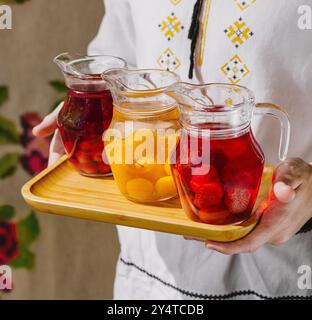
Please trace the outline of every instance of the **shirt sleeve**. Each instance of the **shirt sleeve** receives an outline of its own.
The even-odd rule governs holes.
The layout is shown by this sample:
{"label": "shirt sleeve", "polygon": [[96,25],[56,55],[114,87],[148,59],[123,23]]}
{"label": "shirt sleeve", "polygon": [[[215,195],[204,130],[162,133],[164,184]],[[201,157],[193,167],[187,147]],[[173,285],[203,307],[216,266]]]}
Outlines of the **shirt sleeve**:
{"label": "shirt sleeve", "polygon": [[106,54],[120,57],[126,60],[129,66],[136,66],[135,36],[135,32],[131,10],[128,0],[104,0],[105,10],[105,15],[99,29],[98,33],[88,46],[88,55],[97,55]]}

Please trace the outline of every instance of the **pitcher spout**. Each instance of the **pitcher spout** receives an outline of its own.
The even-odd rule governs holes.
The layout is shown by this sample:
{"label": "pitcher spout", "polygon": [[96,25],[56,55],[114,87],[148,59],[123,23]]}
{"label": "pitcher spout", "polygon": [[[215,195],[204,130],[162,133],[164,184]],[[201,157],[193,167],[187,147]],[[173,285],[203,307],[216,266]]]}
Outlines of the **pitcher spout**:
{"label": "pitcher spout", "polygon": [[197,85],[189,83],[183,82],[177,82],[166,89],[166,94],[175,99],[180,106],[190,106],[195,109],[201,109],[205,107],[211,106],[215,105],[213,99],[209,96],[206,85]]}
{"label": "pitcher spout", "polygon": [[102,73],[102,77],[108,84],[115,100],[118,101],[135,98],[148,99],[153,98],[155,101],[160,99],[165,96],[165,100],[168,100],[168,96],[164,93],[168,86],[181,80],[179,78],[176,74],[169,71],[154,69],[138,69],[114,68]]}
{"label": "pitcher spout", "polygon": [[126,61],[121,58],[107,55],[87,56],[76,54],[71,54],[66,52],[61,54],[60,54],[54,58],[54,61],[61,70],[65,79],[67,87],[71,88],[89,90],[107,90],[107,83],[103,80],[101,76],[104,71],[114,68],[123,68],[127,66]]}
{"label": "pitcher spout", "polygon": [[112,68],[102,73],[101,77],[107,84],[111,91],[115,91],[122,92],[127,90],[127,83],[125,79],[128,73],[128,69],[124,68]]}
{"label": "pitcher spout", "polygon": [[131,110],[138,110],[137,117],[139,113],[143,117],[150,113],[161,113],[168,109],[175,108],[176,110],[176,101],[165,93],[165,90],[171,85],[181,80],[175,73],[169,71],[158,69],[136,69],[114,68],[102,73],[102,78],[107,84],[111,92],[116,110],[128,114],[132,112]]}
{"label": "pitcher spout", "polygon": [[76,60],[86,58],[82,56],[77,54],[74,55],[67,52],[64,52],[55,57],[53,61],[62,71],[64,73],[71,73],[76,74],[80,73],[71,66],[71,62]]}

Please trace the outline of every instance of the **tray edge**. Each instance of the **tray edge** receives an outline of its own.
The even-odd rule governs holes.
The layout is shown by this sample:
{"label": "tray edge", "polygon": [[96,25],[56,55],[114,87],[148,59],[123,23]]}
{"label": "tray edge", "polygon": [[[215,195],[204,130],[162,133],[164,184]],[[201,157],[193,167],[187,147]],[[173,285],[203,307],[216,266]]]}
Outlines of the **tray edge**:
{"label": "tray edge", "polygon": [[[194,226],[172,224],[168,230],[168,225],[163,221],[157,221],[158,226],[153,226],[155,221],[144,218],[136,217],[134,222],[129,216],[116,215],[115,213],[105,212],[105,215],[98,210],[89,210],[85,207],[83,213],[79,213],[80,208],[66,204],[61,201],[58,201],[45,199],[45,200],[33,194],[31,191],[32,186],[67,160],[67,156],[65,155],[54,164],[47,168],[24,184],[21,190],[21,194],[28,205],[41,212],[82,219],[115,224],[117,219],[119,225],[157,231],[162,232],[194,237],[204,237],[202,238],[222,242],[227,242],[241,239],[242,238],[252,231],[258,222],[258,218],[254,214],[251,218],[240,225],[234,226],[226,226],[230,228],[225,232],[221,230],[221,226],[217,226],[211,225],[213,229],[198,228],[196,234],[194,231]],[[69,207],[72,209],[70,213],[64,211]],[[159,227],[159,225],[167,226],[165,229]],[[235,237],[229,237],[229,234],[235,234]],[[111,217],[114,216],[115,220],[113,223]],[[148,227],[146,226],[146,222],[148,222]],[[145,223],[144,228],[142,225]],[[179,230],[174,228],[179,228]]]}

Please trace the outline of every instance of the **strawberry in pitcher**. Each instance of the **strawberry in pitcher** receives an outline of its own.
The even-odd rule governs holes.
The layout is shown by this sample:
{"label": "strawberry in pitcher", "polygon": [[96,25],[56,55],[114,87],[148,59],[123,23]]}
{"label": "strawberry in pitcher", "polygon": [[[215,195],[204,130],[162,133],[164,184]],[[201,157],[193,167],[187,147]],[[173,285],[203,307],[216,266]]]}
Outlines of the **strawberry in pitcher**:
{"label": "strawberry in pitcher", "polygon": [[182,129],[180,141],[171,159],[173,176],[180,196],[182,205],[186,213],[192,220],[217,225],[237,224],[246,220],[251,216],[258,194],[265,162],[265,158],[261,148],[255,139],[250,126],[253,113],[261,115],[272,115],[279,119],[282,125],[282,131],[280,149],[280,159],[282,160],[286,158],[289,141],[289,133],[290,127],[287,115],[281,108],[270,104],[261,104],[255,105],[253,92],[244,87],[225,84],[194,85],[185,83],[178,83],[168,88],[168,95],[175,98],[179,104],[181,113],[180,118]]}

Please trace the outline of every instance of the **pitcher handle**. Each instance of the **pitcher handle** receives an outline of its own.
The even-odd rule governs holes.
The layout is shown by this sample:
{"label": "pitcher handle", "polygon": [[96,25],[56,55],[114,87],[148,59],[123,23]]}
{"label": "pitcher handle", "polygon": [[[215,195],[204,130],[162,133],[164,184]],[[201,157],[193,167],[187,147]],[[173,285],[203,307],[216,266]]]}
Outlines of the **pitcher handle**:
{"label": "pitcher handle", "polygon": [[257,115],[268,116],[272,116],[280,121],[281,128],[281,132],[279,150],[279,160],[284,161],[287,157],[290,139],[290,124],[289,117],[287,111],[283,108],[274,104],[268,103],[257,103],[256,106],[254,114]]}

